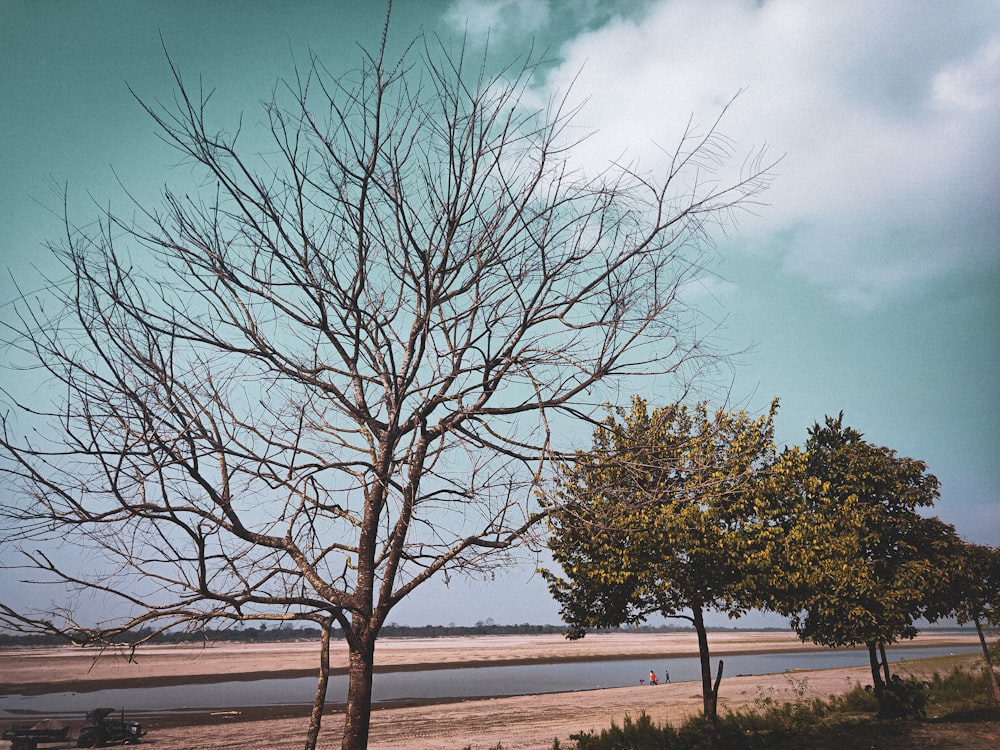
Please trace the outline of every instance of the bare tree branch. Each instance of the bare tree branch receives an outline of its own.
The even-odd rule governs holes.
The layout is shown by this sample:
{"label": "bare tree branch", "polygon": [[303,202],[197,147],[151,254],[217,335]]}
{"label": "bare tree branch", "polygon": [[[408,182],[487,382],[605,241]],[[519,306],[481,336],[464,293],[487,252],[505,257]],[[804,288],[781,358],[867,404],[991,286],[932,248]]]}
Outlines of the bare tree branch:
{"label": "bare tree branch", "polygon": [[[494,74],[426,38],[398,62],[370,53],[354,75],[334,76],[315,59],[275,90],[262,111],[271,144],[247,150],[242,118],[229,130],[213,123],[210,92],[187,83],[171,60],[175,99],[165,105],[137,98],[165,140],[202,174],[201,189],[182,193],[166,189],[157,207],[136,195],[131,216],[105,209],[91,227],[64,226],[64,237],[50,247],[66,273],[37,294],[24,294],[3,327],[6,346],[61,394],[51,406],[17,400],[2,420],[0,468],[21,494],[2,514],[24,543],[26,565],[46,580],[94,590],[124,604],[121,621],[97,625],[0,609],[0,622],[23,629],[67,632],[80,642],[107,642],[139,626],[173,627],[222,618],[279,617],[342,625],[351,650],[351,707],[344,747],[364,746],[374,641],[391,608],[437,572],[482,572],[534,532],[542,513],[532,495],[550,457],[569,446],[559,431],[581,418],[593,423],[604,413],[594,388],[656,373],[680,377],[686,367],[711,357],[699,339],[683,292],[707,262],[711,234],[758,200],[772,167],[759,152],[734,184],[717,184],[711,172],[732,157],[732,146],[717,129],[684,135],[664,176],[616,164],[592,177],[573,164],[572,109],[556,98],[544,112],[522,106],[538,63],[532,58]],[[93,550],[104,564],[86,572],[45,551],[54,541]]]}

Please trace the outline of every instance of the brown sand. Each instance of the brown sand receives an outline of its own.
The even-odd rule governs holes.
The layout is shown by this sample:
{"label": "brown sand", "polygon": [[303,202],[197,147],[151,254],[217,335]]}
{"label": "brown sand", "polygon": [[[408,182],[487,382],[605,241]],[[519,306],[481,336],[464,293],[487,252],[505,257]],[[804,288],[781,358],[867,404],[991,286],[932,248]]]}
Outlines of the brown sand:
{"label": "brown sand", "polygon": [[[572,732],[601,728],[644,710],[656,721],[677,722],[701,710],[700,683],[690,682],[539,695],[387,707],[373,711],[370,747],[377,750],[491,748],[501,741],[506,750],[550,748],[556,736],[564,743]],[[218,644],[201,647],[158,647],[141,650],[131,662],[118,655],[105,654],[95,662],[93,653],[63,648],[0,651],[0,694],[97,689],[315,674],[317,659],[315,644]],[[382,671],[532,663],[623,657],[647,657],[667,667],[670,658],[697,655],[697,644],[693,633],[592,635],[572,643],[558,636],[515,636],[385,640],[379,643],[376,659]],[[149,742],[163,750],[272,748],[282,750],[301,747],[307,723],[305,707],[244,709],[235,717],[196,711],[182,717],[143,716]],[[765,676],[723,677],[719,708],[734,707],[769,698],[779,701],[829,696],[871,681],[867,667],[802,672]],[[810,651],[789,632],[722,632],[709,635],[714,658],[734,654]],[[909,645],[948,647],[977,644],[975,635],[923,634]],[[327,709],[320,747],[338,747],[343,717],[342,711]],[[340,672],[346,667],[346,646],[336,643],[330,664]]]}

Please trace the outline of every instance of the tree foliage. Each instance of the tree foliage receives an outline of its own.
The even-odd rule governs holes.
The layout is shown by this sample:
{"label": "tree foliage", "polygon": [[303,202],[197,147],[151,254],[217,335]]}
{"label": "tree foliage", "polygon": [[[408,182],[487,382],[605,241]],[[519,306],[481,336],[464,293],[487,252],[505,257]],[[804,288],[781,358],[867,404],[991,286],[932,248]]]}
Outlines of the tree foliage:
{"label": "tree foliage", "polygon": [[962,565],[964,573],[961,579],[962,585],[960,592],[961,596],[955,612],[957,620],[961,624],[977,621],[992,628],[1000,628],[1000,547],[968,543],[963,546]]}
{"label": "tree foliage", "polygon": [[961,571],[957,577],[955,615],[959,624],[973,623],[978,633],[994,702],[1000,703],[1000,688],[994,671],[993,658],[987,645],[984,628],[995,630],[1000,629],[1000,547],[965,543],[961,558]]}
{"label": "tree foliage", "polygon": [[592,449],[563,464],[551,512],[549,546],[563,576],[544,572],[573,638],[582,636],[588,628],[640,622],[652,613],[689,619],[698,630],[706,717],[709,734],[714,728],[718,682],[712,686],[704,612],[713,609],[735,617],[757,605],[770,578],[768,550],[774,531],[758,490],[761,474],[774,461],[773,424],[777,401],[766,415],[755,419],[743,412],[709,411],[706,402],[691,407],[675,404],[650,411],[645,401],[634,397],[630,409],[616,409],[595,432]]}
{"label": "tree foliage", "polygon": [[[785,519],[783,592],[776,608],[792,616],[792,625],[801,638],[832,647],[867,645],[877,689],[890,679],[883,647],[918,634],[915,622],[921,617],[933,621],[952,612],[954,601],[948,581],[960,548],[953,528],[936,518],[921,515],[919,510],[930,507],[938,495],[938,481],[919,460],[898,456],[894,450],[865,441],[861,433],[843,424],[843,414],[811,427],[804,453],[793,449],[783,455],[785,486],[782,492],[788,500]],[[881,674],[878,657],[882,653]]]}
{"label": "tree foliage", "polygon": [[[384,40],[352,74],[340,76],[313,59],[263,103],[261,128],[270,142],[255,149],[240,122],[219,122],[207,91],[187,84],[176,67],[173,103],[142,103],[163,137],[200,178],[201,189],[164,192],[159,206],[138,199],[128,212],[106,211],[90,226],[66,221],[63,239],[50,246],[65,272],[38,296],[25,294],[4,324],[10,357],[55,385],[54,405],[17,399],[2,423],[3,472],[21,492],[5,509],[9,539],[21,539],[33,580],[63,582],[122,600],[126,615],[118,621],[88,625],[69,609],[26,614],[8,605],[0,611],[11,626],[106,642],[126,631],[201,624],[214,619],[305,619],[342,630],[350,648],[350,681],[343,747],[362,748],[367,743],[375,640],[391,609],[435,574],[490,572],[541,518],[531,492],[552,450],[551,424],[597,413],[587,394],[599,383],[655,373],[677,373],[702,353],[682,291],[704,264],[709,230],[767,187],[768,170],[757,155],[731,184],[707,176],[730,152],[714,127],[683,135],[664,174],[652,175],[617,166],[588,176],[573,161],[572,113],[557,99],[540,112],[522,106],[538,62],[525,59],[494,74],[443,43],[420,38],[400,60],[388,59]],[[80,546],[105,565],[79,566],[47,551],[60,543]]]}

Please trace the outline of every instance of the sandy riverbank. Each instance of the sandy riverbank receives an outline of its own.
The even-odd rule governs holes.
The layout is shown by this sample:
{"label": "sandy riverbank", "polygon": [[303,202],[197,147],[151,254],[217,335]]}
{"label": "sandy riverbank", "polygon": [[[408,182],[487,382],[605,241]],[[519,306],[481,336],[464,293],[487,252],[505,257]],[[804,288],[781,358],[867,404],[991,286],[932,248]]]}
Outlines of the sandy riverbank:
{"label": "sandy riverbank", "polygon": [[[678,721],[701,710],[700,684],[683,683],[383,708],[374,711],[370,748],[382,750],[489,748],[501,741],[507,750],[549,748],[555,736],[564,742],[572,732],[600,728],[645,709],[656,721]],[[31,692],[84,691],[88,689],[315,674],[315,644],[217,644],[201,647],[158,647],[140,651],[133,661],[108,653],[95,662],[93,653],[64,649],[0,650],[0,694],[13,694],[30,685]],[[403,670],[630,657],[664,659],[697,654],[694,633],[592,635],[573,643],[556,636],[521,636],[386,640],[379,643],[377,658],[381,670]],[[148,740],[161,750],[179,750],[198,747],[207,750],[241,750],[248,745],[282,750],[300,747],[306,726],[304,707],[249,709],[234,717],[211,716],[208,712],[168,720],[150,717],[144,721],[150,731]],[[766,696],[779,700],[830,696],[871,680],[866,667],[765,676],[730,677],[723,680],[719,704],[733,708]],[[786,632],[721,632],[710,635],[714,658],[737,654],[807,651],[811,649]],[[947,647],[976,644],[975,635],[923,634],[911,645]],[[324,720],[322,747],[338,747],[343,713],[331,709]],[[346,669],[347,657],[345,645],[336,644],[330,662],[336,670]],[[214,724],[221,731],[206,730]]]}

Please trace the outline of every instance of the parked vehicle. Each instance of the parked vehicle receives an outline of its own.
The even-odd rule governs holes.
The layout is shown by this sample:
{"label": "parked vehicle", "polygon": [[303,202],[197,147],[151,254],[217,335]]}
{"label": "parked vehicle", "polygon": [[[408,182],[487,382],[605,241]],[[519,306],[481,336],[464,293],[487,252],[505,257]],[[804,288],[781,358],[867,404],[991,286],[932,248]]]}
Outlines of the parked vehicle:
{"label": "parked vehicle", "polygon": [[[138,744],[144,733],[139,722],[125,720],[123,708],[119,717],[112,716],[116,709],[108,708],[100,708],[89,711],[86,715],[86,722],[80,731],[76,741],[76,747],[88,748],[122,744]],[[10,750],[45,750],[58,743],[59,748],[68,748],[71,741],[70,727],[51,720],[44,720],[29,727],[16,724],[2,733],[2,739],[10,742]]]}
{"label": "parked vehicle", "polygon": [[54,743],[66,743],[69,739],[69,726],[58,727],[37,725],[29,727],[14,726],[10,729],[3,732],[2,739],[9,741],[11,750],[37,750],[39,744]]}
{"label": "parked vehicle", "polygon": [[87,723],[81,728],[76,747],[104,747],[109,744],[138,744],[143,733],[139,722],[125,720],[123,708],[120,718],[109,718],[115,711],[111,708],[99,708],[88,712],[86,716]]}

